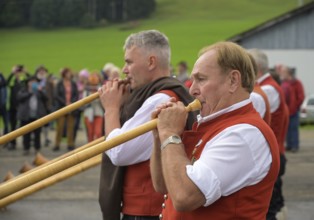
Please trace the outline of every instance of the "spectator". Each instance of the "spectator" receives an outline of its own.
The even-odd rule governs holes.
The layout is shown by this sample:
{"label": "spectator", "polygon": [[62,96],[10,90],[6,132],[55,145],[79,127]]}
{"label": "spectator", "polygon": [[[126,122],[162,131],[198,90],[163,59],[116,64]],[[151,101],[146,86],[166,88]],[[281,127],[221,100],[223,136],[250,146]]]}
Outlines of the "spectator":
{"label": "spectator", "polygon": [[[21,122],[21,126],[24,126],[46,115],[47,113],[46,105],[47,97],[44,89],[40,84],[36,76],[32,76],[27,79],[24,86],[20,89],[17,95],[17,100],[19,104],[17,112],[17,117]],[[24,155],[28,155],[30,150],[31,142],[31,134],[34,134],[34,146],[36,152],[40,151],[41,147],[41,127],[40,127],[28,133],[23,136]]]}
{"label": "spectator", "polygon": [[[14,131],[17,127],[18,122],[17,117],[17,110],[18,106],[17,95],[23,83],[29,75],[23,65],[17,65],[12,68],[12,72],[9,76],[7,80],[7,85],[9,88],[10,99],[9,100],[9,118],[11,129],[10,127],[10,132]],[[16,148],[16,139],[15,139],[10,142],[10,144],[8,148],[10,150],[15,150]]]}
{"label": "spectator", "polygon": [[[37,79],[39,84],[38,86],[41,91],[44,91],[45,95],[46,93],[47,100],[45,101],[47,114],[51,112],[51,108],[50,103],[52,102],[51,97],[52,96],[48,96],[47,89],[48,91],[49,83],[50,83],[47,79],[48,75],[48,71],[46,67],[42,65],[41,65],[37,67],[35,71],[35,76]],[[45,146],[48,146],[50,143],[51,142],[49,138],[49,123],[42,127],[45,140]]]}
{"label": "spectator", "polygon": [[[76,83],[72,79],[72,73],[71,69],[67,68],[62,68],[61,73],[62,79],[57,83],[55,90],[55,99],[56,109],[59,109],[77,101],[78,99],[78,92]],[[67,139],[67,146],[68,150],[72,150],[75,148],[74,141],[74,129],[75,111],[74,111],[57,119],[57,124],[56,135],[55,146],[52,151],[59,151],[65,122],[67,127],[66,131]]]}
{"label": "spectator", "polygon": [[[94,140],[103,136],[103,120],[104,110],[103,110],[99,99],[97,99],[92,102],[86,106],[85,105],[84,112],[84,120],[87,132],[88,142],[90,142]],[[93,71],[88,78],[88,82],[83,93],[83,97],[86,97],[96,92],[101,85],[100,75],[97,73],[99,72]]]}
{"label": "spectator", "polygon": [[191,86],[191,82],[190,77],[188,73],[188,66],[186,62],[184,61],[180,61],[182,62],[179,62],[177,66],[178,70],[178,74],[177,79],[180,81],[188,88]]}
{"label": "spectator", "polygon": [[[86,88],[86,85],[88,81],[89,76],[89,72],[87,69],[83,69],[79,72],[78,77],[78,78],[76,82],[78,90],[78,100],[82,99],[83,98],[83,94]],[[81,116],[83,111],[82,108],[78,108],[75,115],[74,136],[74,142],[76,139],[77,133],[80,128],[81,120]]]}
{"label": "spectator", "polygon": [[292,76],[290,71],[289,68],[289,67],[281,65],[280,72],[278,72],[280,79],[281,84],[280,84],[284,94],[286,103],[288,107],[289,111],[289,114],[296,112],[296,95],[291,85]]}
{"label": "spectator", "polygon": [[295,95],[296,100],[295,105],[295,111],[290,112],[289,123],[287,136],[286,141],[286,149],[289,151],[293,152],[297,152],[299,149],[299,119],[300,109],[305,97],[304,93],[304,89],[301,81],[298,79],[296,77],[295,69],[291,68],[289,70],[292,77],[291,80],[291,86]]}
{"label": "spectator", "polygon": [[115,66],[113,67],[112,68],[110,72],[108,72],[108,78],[109,82],[111,79],[111,81],[115,79],[119,79],[120,77],[121,70],[117,67]]}
{"label": "spectator", "polygon": [[108,75],[109,75],[112,68],[116,66],[112,63],[106,63],[103,68],[101,72],[102,78],[103,78],[103,82],[106,82],[108,79]]}

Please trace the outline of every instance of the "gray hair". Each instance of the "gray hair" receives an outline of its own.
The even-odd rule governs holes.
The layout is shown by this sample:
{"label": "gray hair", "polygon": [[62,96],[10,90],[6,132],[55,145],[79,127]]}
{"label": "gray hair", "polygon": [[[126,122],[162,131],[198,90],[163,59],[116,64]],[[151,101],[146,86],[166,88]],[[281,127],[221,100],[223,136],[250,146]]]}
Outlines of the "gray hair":
{"label": "gray hair", "polygon": [[129,49],[134,46],[141,48],[148,52],[152,52],[158,59],[160,63],[161,67],[165,68],[166,69],[170,67],[170,61],[171,53],[168,38],[162,33],[156,30],[146,30],[148,31],[143,31],[136,33],[131,34],[126,40],[123,48],[124,50]]}
{"label": "gray hair", "polygon": [[268,60],[267,55],[259,49],[253,48],[248,50],[248,53],[252,55],[256,63],[259,70],[264,74],[268,72],[269,71]]}

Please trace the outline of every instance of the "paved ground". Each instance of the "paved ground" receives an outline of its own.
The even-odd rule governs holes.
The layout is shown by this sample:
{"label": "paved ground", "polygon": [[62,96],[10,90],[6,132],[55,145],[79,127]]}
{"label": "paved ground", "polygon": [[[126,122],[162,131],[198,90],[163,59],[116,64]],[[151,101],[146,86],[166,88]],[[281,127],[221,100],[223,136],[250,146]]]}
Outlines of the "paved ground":
{"label": "paved ground", "polygon": [[[92,220],[101,220],[101,215],[97,200],[98,196],[99,166],[76,175],[65,181],[56,184],[34,194],[7,207],[7,210],[0,211],[0,220],[39,220],[43,219],[50,220],[83,220],[87,219]],[[287,165],[287,172],[284,178],[284,193],[288,210],[288,220],[314,220],[314,145],[314,130],[302,130],[301,135],[301,150],[297,153],[287,153],[288,164]],[[34,156],[34,152],[27,156],[22,156],[21,141],[21,137],[18,140],[18,149],[12,152],[0,148],[0,182],[4,177],[9,169],[16,175],[25,161],[32,163]],[[64,142],[61,152],[55,153],[51,150],[52,146],[42,148],[42,154],[46,157],[51,159],[66,152],[66,145]],[[77,142],[77,146],[81,146],[86,143],[86,140],[84,131],[80,131]],[[54,132],[51,132],[51,139],[53,139]]]}

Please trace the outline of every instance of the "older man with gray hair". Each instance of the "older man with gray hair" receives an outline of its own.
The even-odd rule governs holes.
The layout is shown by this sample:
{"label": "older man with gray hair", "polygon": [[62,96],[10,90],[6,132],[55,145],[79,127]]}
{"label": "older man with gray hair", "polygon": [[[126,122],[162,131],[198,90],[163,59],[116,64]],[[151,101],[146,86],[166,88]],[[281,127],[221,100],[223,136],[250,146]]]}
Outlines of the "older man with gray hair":
{"label": "older man with gray hair", "polygon": [[[132,34],[126,40],[124,47],[125,54],[124,55],[125,64],[123,70],[130,83],[129,85],[120,85],[118,80],[109,81],[99,90],[100,100],[105,110],[105,133],[108,139],[112,138],[145,123],[151,119],[151,112],[161,103],[168,101],[172,96],[187,104],[193,100],[182,83],[170,76],[170,48],[168,40],[166,36],[158,31],[154,30],[150,30]],[[149,168],[149,159],[151,155],[153,146],[153,137],[149,132],[105,152],[103,156],[99,197],[100,204],[103,214],[103,219],[108,219],[113,220],[120,219],[120,210],[123,214],[123,220],[142,219],[140,220],[157,219],[162,207],[163,195],[154,191]],[[194,116],[191,112],[187,125],[190,128],[194,120]],[[123,165],[123,169],[118,167]]]}

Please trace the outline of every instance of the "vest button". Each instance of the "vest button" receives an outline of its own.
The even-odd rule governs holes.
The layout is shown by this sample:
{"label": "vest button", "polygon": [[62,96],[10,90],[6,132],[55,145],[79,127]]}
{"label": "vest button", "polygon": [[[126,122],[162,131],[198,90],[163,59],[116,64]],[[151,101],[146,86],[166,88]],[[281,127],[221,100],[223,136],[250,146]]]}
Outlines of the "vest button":
{"label": "vest button", "polygon": [[165,201],[168,197],[167,194],[164,194],[164,199]]}
{"label": "vest button", "polygon": [[159,216],[159,219],[162,219],[163,217],[163,215],[161,213]]}
{"label": "vest button", "polygon": [[162,207],[164,210],[166,206],[165,203],[162,203]]}

